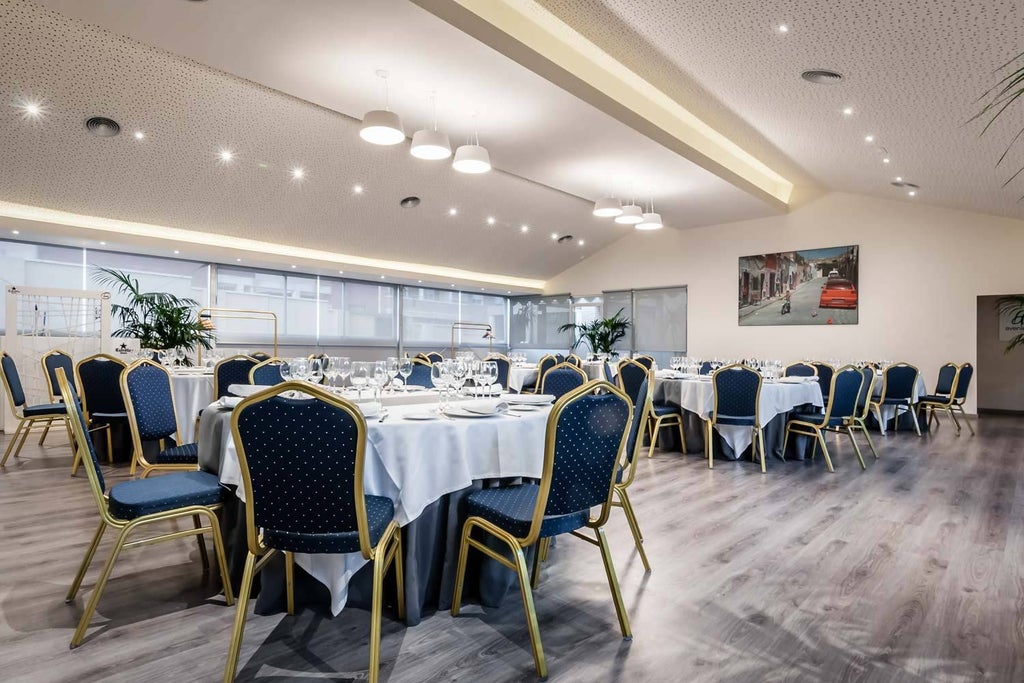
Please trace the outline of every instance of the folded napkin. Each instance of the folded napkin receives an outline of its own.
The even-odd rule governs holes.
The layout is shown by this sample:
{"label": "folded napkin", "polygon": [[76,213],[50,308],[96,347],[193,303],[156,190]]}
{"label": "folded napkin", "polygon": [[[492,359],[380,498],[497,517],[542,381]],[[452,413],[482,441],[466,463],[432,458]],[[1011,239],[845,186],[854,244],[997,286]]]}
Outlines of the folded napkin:
{"label": "folded napkin", "polygon": [[466,411],[477,414],[488,415],[502,414],[508,411],[508,404],[499,400],[477,400],[464,402],[456,405]]}
{"label": "folded napkin", "polygon": [[664,379],[680,379],[685,377],[684,373],[677,371],[669,369],[662,370],[657,370],[655,373],[656,377]]}
{"label": "folded napkin", "polygon": [[813,382],[817,382],[817,377],[797,376],[791,376],[789,377],[780,377],[777,381],[781,383],[794,384],[808,383]]}
{"label": "folded napkin", "polygon": [[364,416],[370,418],[379,416],[382,410],[382,405],[378,402],[359,402],[357,405]]}
{"label": "folded napkin", "polygon": [[217,408],[228,409],[232,409],[238,405],[243,400],[241,397],[225,396],[212,403]]}

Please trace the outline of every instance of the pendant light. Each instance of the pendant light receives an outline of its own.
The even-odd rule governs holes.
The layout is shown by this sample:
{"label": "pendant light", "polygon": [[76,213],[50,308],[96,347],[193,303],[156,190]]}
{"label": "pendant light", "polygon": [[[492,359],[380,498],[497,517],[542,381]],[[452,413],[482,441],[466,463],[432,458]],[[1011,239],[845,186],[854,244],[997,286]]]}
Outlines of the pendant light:
{"label": "pendant light", "polygon": [[385,108],[380,110],[371,110],[365,114],[359,133],[362,139],[373,144],[382,145],[394,145],[403,142],[406,138],[399,116],[389,109],[388,72],[383,70],[377,70],[376,75],[383,80],[385,93]]}
{"label": "pendant light", "polygon": [[643,210],[632,201],[631,203],[622,207],[622,213],[614,218],[614,221],[619,224],[634,225],[641,223],[643,220]]}
{"label": "pendant light", "polygon": [[653,197],[652,197],[649,205],[650,211],[643,213],[641,222],[635,225],[635,229],[647,231],[661,229],[663,226],[663,222],[660,214],[654,211]]}
{"label": "pendant light", "polygon": [[479,174],[489,172],[492,168],[487,150],[479,144],[478,132],[476,128],[476,115],[474,112],[474,129],[473,144],[466,144],[457,148],[452,166],[455,171],[470,174]]}
{"label": "pendant light", "polygon": [[448,137],[445,133],[438,131],[437,120],[437,108],[436,93],[431,93],[433,108],[433,129],[420,129],[414,133],[410,150],[410,154],[416,158],[428,160],[438,160],[450,157],[452,153]]}
{"label": "pendant light", "polygon": [[616,197],[606,197],[597,200],[594,205],[593,215],[599,217],[616,217],[621,215],[623,211],[621,203]]}

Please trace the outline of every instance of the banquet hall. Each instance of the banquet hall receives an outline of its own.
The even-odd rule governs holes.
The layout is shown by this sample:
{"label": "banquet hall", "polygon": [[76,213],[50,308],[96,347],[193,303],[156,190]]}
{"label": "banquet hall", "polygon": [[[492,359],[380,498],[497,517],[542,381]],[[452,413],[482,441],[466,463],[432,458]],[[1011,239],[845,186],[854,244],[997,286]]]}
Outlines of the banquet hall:
{"label": "banquet hall", "polygon": [[872,2],[660,0],[0,0],[0,283],[0,522],[10,544],[0,560],[0,678],[6,681],[653,681],[1024,681],[1024,274],[1017,260],[1024,249],[1024,4],[1010,0]]}

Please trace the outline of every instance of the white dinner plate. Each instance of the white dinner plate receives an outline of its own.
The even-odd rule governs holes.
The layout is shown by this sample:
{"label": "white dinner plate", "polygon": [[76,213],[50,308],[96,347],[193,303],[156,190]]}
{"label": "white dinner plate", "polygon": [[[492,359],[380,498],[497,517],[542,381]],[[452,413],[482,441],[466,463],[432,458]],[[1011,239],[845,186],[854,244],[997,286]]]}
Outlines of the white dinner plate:
{"label": "white dinner plate", "polygon": [[478,413],[469,411],[457,406],[452,406],[444,411],[444,414],[450,417],[479,418],[489,418],[501,415],[503,413]]}
{"label": "white dinner plate", "polygon": [[543,406],[536,405],[520,404],[513,405],[509,405],[509,410],[513,411],[522,412],[535,412],[541,410]]}
{"label": "white dinner plate", "polygon": [[439,415],[433,411],[418,411],[404,414],[401,418],[408,420],[426,421],[438,419]]}
{"label": "white dinner plate", "polygon": [[544,405],[552,403],[556,396],[543,394],[538,395],[534,394],[503,394],[499,397],[502,401],[511,405]]}

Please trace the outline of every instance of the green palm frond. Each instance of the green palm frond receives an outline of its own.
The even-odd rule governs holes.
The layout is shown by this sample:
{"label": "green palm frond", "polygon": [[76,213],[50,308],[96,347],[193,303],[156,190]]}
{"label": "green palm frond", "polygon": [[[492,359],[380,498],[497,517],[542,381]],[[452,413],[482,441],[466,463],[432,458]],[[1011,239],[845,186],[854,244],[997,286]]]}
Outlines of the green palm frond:
{"label": "green palm frond", "polygon": [[625,337],[630,326],[630,322],[623,316],[624,309],[620,309],[614,316],[580,324],[568,323],[559,327],[560,332],[575,331],[577,338],[571,348],[575,350],[583,340],[587,342],[593,353],[612,353],[615,345]]}
{"label": "green palm frond", "polygon": [[[977,101],[985,103],[981,110],[969,119],[967,123],[984,120],[985,124],[978,136],[985,135],[996,122],[1024,97],[1024,51],[1011,59],[997,69],[994,73],[999,74],[1007,69],[1011,70],[1001,77],[996,84],[979,97]],[[1011,139],[995,164],[997,168],[1006,160],[1011,151],[1015,149],[1024,134],[1024,127],[1020,127]],[[1023,165],[1005,181],[1002,186],[1006,187],[1024,172]],[[1024,194],[1018,200],[1024,200]],[[1012,111],[1018,111],[1015,107]]]}
{"label": "green palm frond", "polygon": [[[995,306],[1001,315],[1018,316],[1024,317],[1024,295],[1009,295],[1000,297],[995,301]],[[1012,338],[1008,343],[1004,351],[1007,353],[1019,346],[1024,345],[1024,334],[1019,334]]]}

